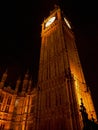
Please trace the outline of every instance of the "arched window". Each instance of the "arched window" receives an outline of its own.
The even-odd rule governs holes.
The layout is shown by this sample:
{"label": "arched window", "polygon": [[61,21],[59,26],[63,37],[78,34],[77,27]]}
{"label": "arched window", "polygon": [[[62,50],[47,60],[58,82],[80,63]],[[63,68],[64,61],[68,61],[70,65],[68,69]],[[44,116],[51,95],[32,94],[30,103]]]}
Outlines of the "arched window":
{"label": "arched window", "polygon": [[6,106],[5,111],[7,114],[9,111],[9,106]]}
{"label": "arched window", "polygon": [[12,98],[13,97],[9,96],[7,102],[8,105],[12,104],[11,103]]}
{"label": "arched window", "polygon": [[4,130],[5,125],[3,124],[1,124],[0,129],[0,130]]}
{"label": "arched window", "polygon": [[31,101],[31,105],[34,105],[35,103],[35,97],[33,97]]}
{"label": "arched window", "polygon": [[4,94],[0,94],[0,103],[2,103],[4,98]]}
{"label": "arched window", "polygon": [[35,109],[35,107],[33,106],[31,106],[30,113],[34,113]]}

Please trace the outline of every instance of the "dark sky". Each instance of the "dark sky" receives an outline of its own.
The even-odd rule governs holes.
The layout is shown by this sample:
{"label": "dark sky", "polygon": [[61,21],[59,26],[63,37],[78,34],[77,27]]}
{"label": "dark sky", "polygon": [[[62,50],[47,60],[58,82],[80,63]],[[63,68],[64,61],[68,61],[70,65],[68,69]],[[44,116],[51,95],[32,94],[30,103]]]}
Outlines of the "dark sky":
{"label": "dark sky", "polygon": [[97,95],[98,89],[98,77],[97,79],[98,71],[98,13],[97,2],[91,2],[88,0],[77,1],[67,0],[36,0],[36,5],[33,0],[23,1],[17,0],[11,1],[13,0],[9,1],[2,1],[0,5],[1,5],[1,13],[0,21],[1,19],[0,34],[0,69],[1,75],[7,67],[9,76],[8,79],[9,82],[14,82],[14,78],[16,78],[23,73],[28,69],[29,69],[32,75],[34,80],[36,79],[37,75],[36,71],[38,67],[38,62],[40,46],[40,42],[41,24],[42,23],[44,18],[48,16],[51,9],[52,11],[53,8],[55,3],[59,3],[66,16],[68,17],[71,22],[76,39],[76,42],[81,62],[86,80],[88,86],[90,87],[97,112],[98,114],[98,107],[97,103],[98,93]]}

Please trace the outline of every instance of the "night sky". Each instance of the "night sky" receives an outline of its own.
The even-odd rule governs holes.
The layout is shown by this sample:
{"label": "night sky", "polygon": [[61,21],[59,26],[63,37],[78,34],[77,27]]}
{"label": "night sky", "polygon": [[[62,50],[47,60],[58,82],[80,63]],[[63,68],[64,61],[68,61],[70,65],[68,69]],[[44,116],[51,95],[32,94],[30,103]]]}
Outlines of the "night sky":
{"label": "night sky", "polygon": [[40,37],[41,29],[41,24],[46,16],[47,17],[48,17],[50,10],[54,9],[54,4],[60,3],[59,4],[61,7],[65,14],[71,22],[74,33],[76,38],[76,42],[81,62],[86,80],[87,84],[90,88],[92,93],[93,99],[97,113],[98,113],[98,106],[97,102],[98,94],[98,61],[98,12],[97,3],[93,3],[88,0],[87,0],[85,4],[85,0],[80,1],[73,3],[73,1],[69,0],[57,0],[36,0],[36,5],[33,0],[27,1],[12,0],[10,1],[2,1],[0,11],[1,9],[1,13],[0,21],[1,19],[0,34],[0,77],[7,68],[8,70],[8,79],[9,84],[13,85],[18,76],[22,76],[29,69],[34,81],[36,81],[39,57],[40,45],[41,41]]}

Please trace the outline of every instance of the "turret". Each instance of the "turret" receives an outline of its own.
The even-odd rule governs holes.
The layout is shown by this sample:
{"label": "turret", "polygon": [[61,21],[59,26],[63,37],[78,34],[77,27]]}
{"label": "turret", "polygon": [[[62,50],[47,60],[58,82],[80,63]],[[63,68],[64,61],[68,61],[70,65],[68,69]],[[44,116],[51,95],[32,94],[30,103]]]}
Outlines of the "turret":
{"label": "turret", "polygon": [[3,88],[4,86],[4,84],[7,78],[8,74],[7,73],[7,68],[6,70],[3,74],[0,84],[0,88]]}
{"label": "turret", "polygon": [[16,86],[15,91],[17,93],[19,89],[21,81],[20,77],[19,77],[16,82]]}
{"label": "turret", "polygon": [[28,84],[28,88],[27,92],[30,93],[32,86],[32,79],[31,77]]}
{"label": "turret", "polygon": [[22,93],[26,92],[28,85],[28,80],[29,76],[28,71],[27,71],[24,77],[22,88]]}

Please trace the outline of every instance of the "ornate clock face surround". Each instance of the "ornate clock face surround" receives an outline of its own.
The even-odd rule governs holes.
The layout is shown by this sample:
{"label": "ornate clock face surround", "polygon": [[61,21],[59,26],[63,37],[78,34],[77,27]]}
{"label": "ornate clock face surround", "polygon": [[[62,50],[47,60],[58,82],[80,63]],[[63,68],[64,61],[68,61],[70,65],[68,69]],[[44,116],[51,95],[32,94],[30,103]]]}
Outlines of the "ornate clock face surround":
{"label": "ornate clock face surround", "polygon": [[[44,23],[45,28],[49,27],[56,19],[57,18],[56,14],[52,16],[45,22],[45,25]],[[68,27],[70,30],[71,28],[71,26],[69,22],[66,17],[63,17],[64,21]]]}

